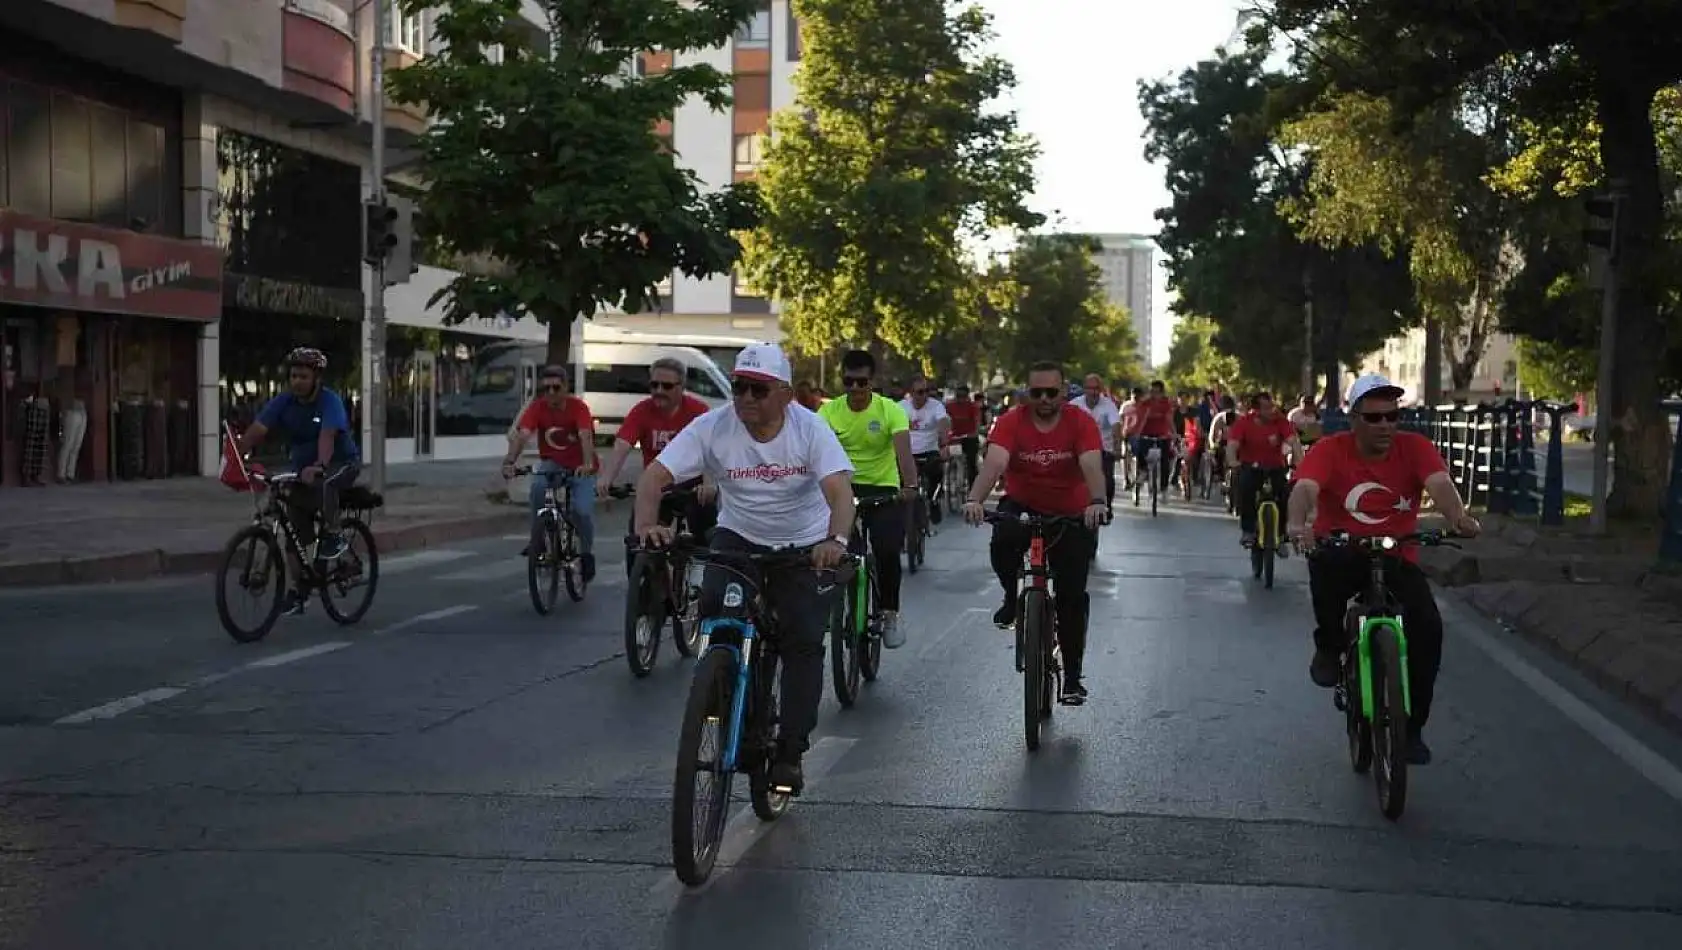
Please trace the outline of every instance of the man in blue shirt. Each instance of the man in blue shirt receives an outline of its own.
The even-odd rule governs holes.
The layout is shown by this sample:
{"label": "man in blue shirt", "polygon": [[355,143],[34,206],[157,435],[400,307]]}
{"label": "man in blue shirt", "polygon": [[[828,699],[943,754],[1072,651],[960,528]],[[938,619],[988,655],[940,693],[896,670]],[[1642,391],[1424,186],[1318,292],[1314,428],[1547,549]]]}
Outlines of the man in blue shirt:
{"label": "man in blue shirt", "polygon": [[[337,531],[339,491],[352,485],[360,473],[360,452],[350,433],[350,424],[345,404],[338,393],[321,385],[321,376],[328,362],[324,353],[308,346],[293,349],[286,358],[290,389],[269,401],[239,440],[238,450],[243,454],[253,445],[261,444],[269,429],[280,429],[288,435],[290,460],[304,485],[319,485],[322,517],[329,530],[322,539],[316,556],[325,559],[336,558],[344,552],[344,541]],[[295,521],[300,530],[307,532],[311,522],[306,516]]]}

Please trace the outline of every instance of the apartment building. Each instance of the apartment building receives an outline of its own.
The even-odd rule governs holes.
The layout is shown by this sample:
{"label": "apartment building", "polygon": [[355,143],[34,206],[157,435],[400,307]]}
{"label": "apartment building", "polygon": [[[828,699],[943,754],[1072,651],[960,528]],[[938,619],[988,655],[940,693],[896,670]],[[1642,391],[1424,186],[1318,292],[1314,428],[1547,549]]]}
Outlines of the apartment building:
{"label": "apartment building", "polygon": [[[1515,337],[1497,333],[1490,336],[1485,351],[1474,368],[1471,383],[1466,391],[1457,393],[1454,388],[1447,359],[1442,360],[1440,384],[1446,397],[1476,401],[1521,396],[1518,377],[1519,358]],[[1359,373],[1381,373],[1405,388],[1407,401],[1416,402],[1422,399],[1426,390],[1425,354],[1425,332],[1423,328],[1413,328],[1386,340],[1382,347],[1361,362]]]}
{"label": "apartment building", "polygon": [[1095,261],[1103,275],[1103,286],[1110,301],[1128,311],[1138,342],[1141,365],[1150,365],[1152,352],[1153,282],[1154,241],[1147,236],[1132,234],[1098,234],[1093,236],[1103,246]]}

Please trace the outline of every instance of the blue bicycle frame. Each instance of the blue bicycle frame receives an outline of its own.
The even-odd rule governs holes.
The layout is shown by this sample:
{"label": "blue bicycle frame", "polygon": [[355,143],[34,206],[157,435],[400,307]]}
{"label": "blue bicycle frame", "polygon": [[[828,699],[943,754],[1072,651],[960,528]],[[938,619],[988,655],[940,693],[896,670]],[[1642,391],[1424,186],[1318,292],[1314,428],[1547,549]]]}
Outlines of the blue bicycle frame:
{"label": "blue bicycle frame", "polygon": [[[702,621],[701,629],[709,644],[708,653],[717,650],[729,651],[737,667],[736,688],[732,698],[727,736],[724,745],[721,771],[727,774],[735,771],[738,759],[740,740],[751,673],[753,653],[757,640],[757,631],[752,621],[736,618],[718,618]],[[732,632],[740,637],[740,646],[732,642],[719,643],[714,633],[721,630]]]}

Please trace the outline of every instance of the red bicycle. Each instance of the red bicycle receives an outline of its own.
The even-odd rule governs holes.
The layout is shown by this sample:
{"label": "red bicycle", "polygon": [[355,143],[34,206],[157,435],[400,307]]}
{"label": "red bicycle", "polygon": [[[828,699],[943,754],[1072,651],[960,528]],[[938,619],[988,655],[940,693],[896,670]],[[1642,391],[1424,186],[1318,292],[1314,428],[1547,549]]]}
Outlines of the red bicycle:
{"label": "red bicycle", "polygon": [[1039,748],[1042,724],[1050,718],[1062,671],[1061,655],[1057,638],[1055,600],[1046,553],[1045,530],[1049,527],[1082,527],[1084,523],[1082,517],[1002,513],[995,510],[985,512],[985,520],[991,524],[1010,523],[1024,526],[1030,531],[1030,542],[1019,577],[1015,631],[1015,667],[1023,677],[1023,721],[1027,748],[1031,751]]}

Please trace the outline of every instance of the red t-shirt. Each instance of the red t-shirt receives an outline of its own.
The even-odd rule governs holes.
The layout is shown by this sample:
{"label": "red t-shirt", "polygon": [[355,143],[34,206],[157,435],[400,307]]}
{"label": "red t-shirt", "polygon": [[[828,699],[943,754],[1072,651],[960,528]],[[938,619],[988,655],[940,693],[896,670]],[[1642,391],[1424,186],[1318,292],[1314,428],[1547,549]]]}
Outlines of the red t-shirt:
{"label": "red t-shirt", "polygon": [[[1385,458],[1365,459],[1359,455],[1353,433],[1345,432],[1323,437],[1314,443],[1297,469],[1296,479],[1316,481],[1320,490],[1313,532],[1318,537],[1340,529],[1355,536],[1402,535],[1415,532],[1425,479],[1448,468],[1434,445],[1423,435],[1399,430]],[[1418,561],[1417,546],[1402,547],[1399,555],[1408,561]]]}
{"label": "red t-shirt", "polygon": [[693,420],[710,410],[706,403],[687,393],[672,413],[663,415],[652,397],[639,401],[625,417],[616,437],[641,449],[645,466],[651,464],[673,437]]}
{"label": "red t-shirt", "polygon": [[552,461],[566,468],[576,469],[582,466],[584,461],[582,438],[594,438],[594,421],[585,401],[569,394],[559,407],[553,407],[542,397],[536,398],[522,413],[517,423],[518,429],[537,433],[541,459]]}
{"label": "red t-shirt", "polygon": [[1174,426],[1174,402],[1165,396],[1152,398],[1148,397],[1137,404],[1138,427],[1135,434],[1139,436],[1167,439],[1175,438]]}
{"label": "red t-shirt", "polygon": [[1006,496],[1024,507],[1043,515],[1079,515],[1087,506],[1091,497],[1079,464],[1079,456],[1087,452],[1101,452],[1102,442],[1096,422],[1087,413],[1067,407],[1061,411],[1056,425],[1050,431],[1042,431],[1035,425],[1026,406],[1014,408],[999,418],[991,432],[989,444],[1002,447],[1011,454],[1004,478]]}
{"label": "red t-shirt", "polygon": [[978,434],[980,421],[980,405],[971,399],[954,399],[946,403],[947,413],[951,420],[950,438],[955,440],[972,437]]}
{"label": "red t-shirt", "polygon": [[1238,444],[1238,459],[1241,464],[1256,464],[1266,468],[1283,468],[1286,463],[1284,448],[1297,434],[1295,427],[1282,415],[1275,415],[1272,421],[1263,420],[1257,413],[1251,412],[1241,417],[1226,430],[1227,442]]}

